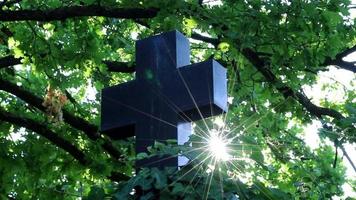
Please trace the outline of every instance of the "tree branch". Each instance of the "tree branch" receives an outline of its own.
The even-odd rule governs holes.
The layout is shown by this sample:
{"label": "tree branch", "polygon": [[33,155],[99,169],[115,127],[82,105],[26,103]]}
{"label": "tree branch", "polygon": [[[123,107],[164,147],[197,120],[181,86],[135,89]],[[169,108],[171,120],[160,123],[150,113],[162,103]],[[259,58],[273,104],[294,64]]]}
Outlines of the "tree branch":
{"label": "tree branch", "polygon": [[[314,104],[302,93],[297,91],[296,93],[293,89],[279,80],[268,67],[265,60],[261,59],[258,54],[249,48],[245,48],[240,51],[246,59],[264,76],[267,81],[274,85],[279,92],[282,93],[285,98],[291,97],[297,100],[309,113],[318,118],[325,115],[332,117],[336,119],[340,119],[344,118],[342,114],[333,109],[320,107]],[[214,45],[218,43],[218,39],[210,38],[194,33],[194,39],[195,39],[210,43]]]}
{"label": "tree branch", "polygon": [[[46,113],[46,107],[42,106],[43,99],[20,87],[15,84],[1,78],[0,79],[0,90],[2,90],[12,94],[29,104]],[[95,141],[102,138],[101,137],[98,131],[98,127],[90,123],[79,117],[75,116],[65,109],[63,109],[63,117],[64,121],[73,127],[84,132],[89,138]],[[102,145],[103,149],[107,151],[113,158],[118,159],[122,159],[123,155],[117,150],[109,139],[104,139],[104,143]]]}
{"label": "tree branch", "polygon": [[135,72],[135,66],[129,66],[129,64],[124,62],[112,61],[103,61],[103,62],[107,67],[109,72],[116,72],[127,73],[131,73]]}
{"label": "tree branch", "polygon": [[69,18],[91,16],[100,16],[114,18],[127,19],[148,18],[152,18],[156,16],[159,10],[151,8],[150,9],[134,8],[108,8],[97,5],[90,5],[88,6],[77,6],[63,7],[54,9],[44,10],[10,10],[0,11],[0,21],[22,21],[26,20],[39,21],[45,21],[64,20]]}
{"label": "tree branch", "polygon": [[20,117],[15,115],[0,108],[0,120],[13,124],[19,127],[23,127],[27,129],[37,133],[43,137],[47,139],[52,143],[70,154],[71,155],[83,165],[87,165],[89,164],[89,160],[83,152],[78,148],[69,142],[52,131],[47,127],[41,123],[36,122],[36,121],[29,118]]}
{"label": "tree branch", "polygon": [[342,52],[337,54],[336,57],[337,58],[343,58],[356,51],[356,45],[350,48],[348,48]]}
{"label": "tree branch", "polygon": [[[0,79],[0,90],[2,90],[12,94],[16,96],[32,106],[33,106],[40,110],[44,112],[46,112],[46,107],[42,106],[43,100],[43,99],[20,87],[15,84],[1,78]],[[89,138],[95,140],[99,138],[100,137],[98,133],[97,132],[98,128],[94,125],[93,125],[81,118],[73,115],[71,113],[64,109],[63,111],[63,115],[64,121],[71,125],[73,127],[86,133]]]}
{"label": "tree branch", "polygon": [[126,181],[130,179],[130,177],[124,174],[116,172],[112,172],[108,177],[110,180],[118,182],[122,181]]}
{"label": "tree branch", "polygon": [[[81,165],[88,167],[91,161],[81,150],[65,139],[61,137],[55,133],[46,126],[32,119],[17,116],[0,108],[0,121],[7,122],[19,127],[23,127],[34,132],[47,139],[53,144],[67,152],[77,160]],[[127,181],[130,177],[126,175],[119,172],[112,172],[107,178],[113,181],[119,182],[122,181]]]}
{"label": "tree branch", "polygon": [[215,46],[217,46],[220,42],[219,40],[215,38],[211,38],[206,36],[201,35],[197,33],[193,33],[191,34],[191,38],[192,38],[196,40],[199,40],[204,42],[209,43]]}
{"label": "tree branch", "polygon": [[203,0],[198,0],[198,3],[201,7],[203,4]]}
{"label": "tree branch", "polygon": [[337,66],[339,68],[351,71],[351,72],[356,73],[356,62],[351,62],[345,61],[341,58],[339,59],[337,58],[333,60],[329,59],[327,59],[323,64],[324,66],[331,65]]}
{"label": "tree branch", "polygon": [[335,152],[334,160],[333,164],[333,168],[336,168],[337,164],[338,154],[338,147],[336,143],[337,142],[334,142]]}
{"label": "tree branch", "polygon": [[21,60],[22,59],[18,58],[13,57],[15,56],[10,55],[0,58],[0,69],[3,68],[4,68],[15,65],[21,64]]}
{"label": "tree branch", "polygon": [[343,69],[348,70],[352,72],[356,73],[356,62],[352,62],[344,61],[343,58],[356,51],[356,45],[352,47],[347,49],[340,53],[335,56],[335,59],[333,59],[329,57],[327,57],[325,61],[322,65],[325,66],[329,65],[333,65]]}
{"label": "tree branch", "polygon": [[348,154],[342,145],[339,145],[339,146],[343,153],[346,157],[349,162],[356,173],[356,167],[354,163],[353,163],[351,158],[350,158]]}
{"label": "tree branch", "polygon": [[[102,61],[107,67],[109,72],[131,73],[135,72],[135,66],[130,66],[130,64],[125,62],[114,61],[110,61],[104,60],[106,61]],[[14,56],[10,55],[0,58],[0,69],[8,67],[15,65],[21,64],[21,58],[15,58]]]}
{"label": "tree branch", "polygon": [[321,107],[314,104],[310,101],[308,97],[306,97],[303,93],[299,92],[296,92],[295,95],[297,98],[298,102],[304,106],[310,113],[319,118],[322,116],[329,116],[339,120],[339,119],[343,119],[344,117],[342,114],[337,111],[333,109]]}
{"label": "tree branch", "polygon": [[318,118],[322,116],[328,116],[332,117],[336,119],[340,119],[344,118],[341,113],[340,113],[335,110],[318,106],[312,103],[307,96],[306,96],[301,92],[296,92],[291,88],[277,79],[277,78],[272,72],[265,64],[263,60],[262,60],[250,49],[243,49],[242,53],[255,67],[266,79],[268,81],[274,85],[278,91],[282,93],[285,98],[291,97],[296,99],[309,113]]}

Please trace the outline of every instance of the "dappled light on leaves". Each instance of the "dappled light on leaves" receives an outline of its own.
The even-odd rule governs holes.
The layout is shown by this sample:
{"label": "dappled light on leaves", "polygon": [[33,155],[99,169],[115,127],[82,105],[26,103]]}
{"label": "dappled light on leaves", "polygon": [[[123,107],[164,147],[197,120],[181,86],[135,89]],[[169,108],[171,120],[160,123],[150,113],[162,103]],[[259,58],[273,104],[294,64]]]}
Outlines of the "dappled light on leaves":
{"label": "dappled light on leaves", "polygon": [[[232,200],[266,199],[270,200],[297,199],[356,199],[355,164],[355,71],[356,32],[355,19],[355,1],[344,0],[322,1],[284,1],[188,0],[184,1],[166,0],[145,1],[141,0],[109,0],[105,1],[83,0],[60,1],[56,0],[7,0],[0,3],[0,199],[149,199],[181,199],[188,200],[203,199]],[[135,169],[135,139],[115,140],[100,132],[101,89],[135,79],[137,67],[135,41],[171,30],[178,30],[190,39],[191,64],[214,58],[228,70],[229,110],[224,116],[197,122],[193,134],[186,144],[177,146],[175,141],[152,141],[153,145],[145,156],[179,155],[186,156],[190,161],[179,170],[161,169]],[[166,117],[148,116],[155,120],[167,121]],[[93,89],[92,98],[88,99],[88,84]],[[178,113],[177,106],[167,101],[170,107]],[[157,91],[158,98],[168,100]],[[147,78],[157,79],[147,72]],[[313,143],[312,149],[307,143]]]}

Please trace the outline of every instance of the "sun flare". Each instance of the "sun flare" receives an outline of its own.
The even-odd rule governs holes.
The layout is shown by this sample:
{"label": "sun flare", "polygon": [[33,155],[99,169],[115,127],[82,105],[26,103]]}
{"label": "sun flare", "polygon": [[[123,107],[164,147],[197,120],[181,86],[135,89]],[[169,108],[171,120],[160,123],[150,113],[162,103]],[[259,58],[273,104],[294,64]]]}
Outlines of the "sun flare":
{"label": "sun flare", "polygon": [[220,133],[219,135],[219,131],[212,129],[214,130],[209,131],[210,135],[209,139],[208,140],[208,146],[209,150],[214,158],[218,161],[228,161],[231,157],[231,156],[228,152],[228,141],[225,139],[223,137]]}

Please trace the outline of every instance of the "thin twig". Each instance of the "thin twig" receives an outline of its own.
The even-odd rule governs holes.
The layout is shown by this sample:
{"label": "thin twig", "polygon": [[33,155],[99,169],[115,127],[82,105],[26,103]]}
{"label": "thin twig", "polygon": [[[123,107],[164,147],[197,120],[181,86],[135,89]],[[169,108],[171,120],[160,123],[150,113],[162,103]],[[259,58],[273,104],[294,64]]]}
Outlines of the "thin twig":
{"label": "thin twig", "polygon": [[335,151],[335,156],[333,166],[333,168],[336,168],[338,156],[338,149],[337,142],[338,144],[337,140],[334,141]]}
{"label": "thin twig", "polygon": [[351,159],[346,151],[342,145],[339,146],[340,148],[343,152],[343,153],[346,157],[349,162],[356,173],[356,167],[352,160]]}

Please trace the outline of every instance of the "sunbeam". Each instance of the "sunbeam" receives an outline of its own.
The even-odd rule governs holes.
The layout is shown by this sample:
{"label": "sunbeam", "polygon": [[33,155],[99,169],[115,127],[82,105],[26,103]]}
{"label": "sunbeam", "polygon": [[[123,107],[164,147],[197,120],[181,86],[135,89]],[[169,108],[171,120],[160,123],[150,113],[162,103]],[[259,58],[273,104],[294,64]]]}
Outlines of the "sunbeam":
{"label": "sunbeam", "polygon": [[208,144],[208,149],[214,158],[215,159],[218,161],[228,161],[231,157],[231,156],[228,152],[228,147],[229,141],[225,139],[221,133],[214,129],[213,129],[209,131],[210,134],[207,142]]}

